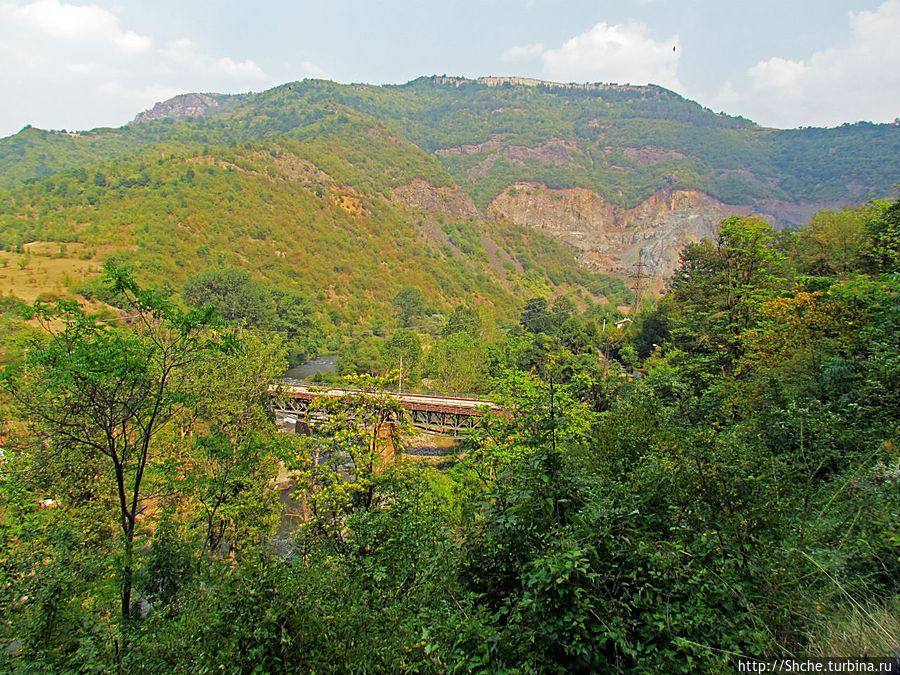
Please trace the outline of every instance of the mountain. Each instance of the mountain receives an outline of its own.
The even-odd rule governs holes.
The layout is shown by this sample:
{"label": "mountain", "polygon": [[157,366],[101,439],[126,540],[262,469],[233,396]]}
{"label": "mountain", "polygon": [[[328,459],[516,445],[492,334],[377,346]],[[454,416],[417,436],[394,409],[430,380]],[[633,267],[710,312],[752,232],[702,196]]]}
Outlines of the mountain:
{"label": "mountain", "polygon": [[[243,268],[268,287],[286,290],[311,302],[327,334],[363,323],[378,328],[400,289],[410,285],[422,290],[431,311],[448,313],[461,302],[478,307],[484,316],[512,317],[524,299],[537,293],[566,293],[593,302],[624,302],[628,297],[624,282],[591,272],[578,265],[571,251],[551,236],[513,223],[484,218],[434,156],[399,136],[376,119],[345,108],[319,107],[288,134],[267,134],[247,143],[223,142],[210,121],[150,123],[172,131],[166,139],[128,153],[117,153],[113,142],[107,148],[112,158],[86,163],[73,153],[68,160],[76,166],[0,192],[0,247],[28,254],[37,274],[48,265],[40,259],[74,254],[92,262],[117,257],[135,267],[142,282],[175,290],[207,268]],[[116,141],[133,132],[131,127],[111,133],[95,132],[95,141]],[[78,150],[79,138],[49,136],[49,142]],[[89,280],[73,286],[84,294],[96,294],[97,284]],[[61,246],[36,245],[32,242],[60,242]],[[197,133],[196,125],[213,131]],[[243,124],[230,117],[227,124]]]}
{"label": "mountain", "polygon": [[[91,179],[96,173],[122,175],[125,165],[136,168],[136,176],[120,177],[116,188],[128,202],[141,189],[148,204],[171,199],[163,181],[142,178],[154,161],[189,163],[216,171],[232,164],[230,178],[238,176],[241,163],[252,163],[264,174],[269,170],[307,176],[290,196],[303,202],[316,186],[310,176],[325,174],[331,191],[344,191],[366,201],[363,213],[378,214],[383,205],[404,222],[437,222],[438,218],[467,219],[481,227],[525,226],[565,241],[583,266],[599,272],[625,274],[641,254],[652,273],[669,274],[683,245],[711,234],[720,218],[733,214],[760,213],[777,227],[801,226],[816,210],[893,196],[900,171],[900,125],[862,123],[830,129],[810,128],[783,130],[760,127],[749,120],[718,114],[659,86],[557,84],[521,78],[458,78],[435,75],[392,86],[344,85],[318,80],[290,83],[253,95],[186,94],[156,105],[125,127],[72,134],[27,129],[0,142],[0,186],[20,195],[38,185],[70,184],[83,200],[46,209],[93,208]],[[276,156],[289,152],[304,168],[285,169]],[[4,237],[25,235],[24,226],[5,220]],[[195,215],[213,221],[214,212]]]}

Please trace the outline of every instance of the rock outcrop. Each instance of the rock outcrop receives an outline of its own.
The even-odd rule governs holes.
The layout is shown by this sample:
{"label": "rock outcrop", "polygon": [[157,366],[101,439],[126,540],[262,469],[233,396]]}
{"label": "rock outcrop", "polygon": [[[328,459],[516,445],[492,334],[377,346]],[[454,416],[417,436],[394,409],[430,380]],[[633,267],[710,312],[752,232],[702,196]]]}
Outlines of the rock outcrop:
{"label": "rock outcrop", "polygon": [[397,187],[392,191],[395,199],[408,208],[421,211],[443,213],[466,218],[476,218],[482,216],[470,197],[457,187],[435,187],[420,179],[416,179],[408,185]]}
{"label": "rock outcrop", "polygon": [[719,221],[731,215],[747,215],[752,207],[726,205],[697,190],[676,190],[657,193],[633,209],[618,209],[595,192],[583,188],[551,189],[534,183],[518,183],[497,196],[486,210],[489,217],[500,218],[539,229],[559,238],[574,249],[580,262],[598,271],[622,274],[631,273],[640,253],[648,274],[669,276],[678,265],[680,251],[688,244],[714,235]]}
{"label": "rock outcrop", "polygon": [[597,91],[612,90],[642,92],[667,91],[657,85],[636,85],[611,83],[589,82],[581,83],[571,82],[567,83],[548,81],[533,78],[513,76],[502,77],[490,76],[473,79],[461,77],[448,76],[444,75],[427,78],[438,84],[460,86],[466,84],[475,83],[491,87],[499,87],[505,85],[518,85],[534,87],[541,86],[551,88],[569,89],[591,91]]}
{"label": "rock outcrop", "polygon": [[208,115],[211,110],[219,107],[219,103],[215,96],[210,94],[194,93],[179,95],[162,102],[156,103],[152,109],[138,114],[131,124],[137,124],[169,118],[178,119]]}

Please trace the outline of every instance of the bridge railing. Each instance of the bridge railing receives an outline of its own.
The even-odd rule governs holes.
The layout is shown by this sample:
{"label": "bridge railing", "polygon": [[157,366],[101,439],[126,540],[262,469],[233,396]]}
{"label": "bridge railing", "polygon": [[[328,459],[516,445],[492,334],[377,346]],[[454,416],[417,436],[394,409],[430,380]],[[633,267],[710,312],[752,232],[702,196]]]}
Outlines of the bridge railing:
{"label": "bridge railing", "polygon": [[308,405],[314,400],[323,396],[336,398],[356,394],[368,394],[386,396],[397,400],[403,409],[408,412],[413,426],[432,432],[449,433],[456,436],[477,426],[479,418],[489,411],[501,409],[494,403],[484,399],[416,394],[399,394],[389,391],[376,391],[328,386],[320,387],[282,382],[271,386],[270,390],[275,401],[276,413],[285,416],[295,417],[299,415],[305,415]]}

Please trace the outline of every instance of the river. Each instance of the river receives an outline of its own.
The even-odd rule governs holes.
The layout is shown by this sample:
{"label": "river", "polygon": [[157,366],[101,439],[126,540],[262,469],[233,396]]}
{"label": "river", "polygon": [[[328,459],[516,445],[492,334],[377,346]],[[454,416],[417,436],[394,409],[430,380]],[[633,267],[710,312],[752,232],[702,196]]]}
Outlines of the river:
{"label": "river", "polygon": [[292,367],[285,373],[284,377],[299,380],[304,380],[312,376],[317,372],[327,373],[337,371],[337,355],[333,354],[319,356],[299,365]]}

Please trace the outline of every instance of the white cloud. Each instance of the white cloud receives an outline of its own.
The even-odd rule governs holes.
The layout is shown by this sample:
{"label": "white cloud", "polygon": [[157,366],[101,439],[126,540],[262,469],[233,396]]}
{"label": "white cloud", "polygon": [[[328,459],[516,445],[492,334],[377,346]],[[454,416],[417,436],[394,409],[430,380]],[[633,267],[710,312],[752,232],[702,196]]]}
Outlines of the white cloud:
{"label": "white cloud", "polygon": [[802,59],[794,60],[776,56],[760,62],[747,70],[745,82],[729,82],[712,100],[730,112],[743,114],[763,124],[784,127],[803,125],[834,125],[866,119],[870,121],[889,121],[900,115],[900,22],[900,0],[886,0],[874,11],[851,12],[848,16],[848,35],[841,43],[824,48]]}
{"label": "white cloud", "polygon": [[748,70],[756,88],[777,87],[789,92],[796,91],[796,87],[801,83],[804,77],[810,71],[809,66],[802,62],[798,62],[778,57],[774,57],[766,61],[760,63]]}
{"label": "white cloud", "polygon": [[[163,101],[185,92],[177,88],[154,84],[131,86],[124,84],[118,79],[101,83],[95,89],[96,93],[106,98],[129,102],[133,108],[148,107],[153,103]],[[135,113],[139,112],[135,108]]]}
{"label": "white cloud", "polygon": [[98,68],[97,63],[71,63],[66,66],[68,71],[75,75],[82,76],[90,76],[97,72]]}
{"label": "white cloud", "polygon": [[97,4],[79,4],[77,0],[0,0],[0,89],[5,92],[6,105],[0,107],[0,136],[13,133],[26,124],[49,128],[79,129],[124,124],[142,110],[176,94],[199,91],[237,92],[260,88],[276,83],[252,58],[216,53],[186,38],[172,41],[160,40],[137,27],[125,25],[118,14]]}
{"label": "white cloud", "polygon": [[323,79],[331,79],[330,75],[321,67],[317,64],[308,60],[306,60],[301,63],[301,74],[305,77]]}
{"label": "white cloud", "polygon": [[127,53],[147,52],[152,46],[152,38],[120,27],[117,17],[111,12],[96,5],[78,5],[63,3],[58,0],[37,0],[29,4],[15,5],[6,3],[0,6],[0,17],[18,24],[22,27],[53,38],[81,42],[99,41],[110,44]]}
{"label": "white cloud", "polygon": [[677,73],[680,50],[673,50],[680,41],[676,35],[664,41],[657,41],[648,35],[648,27],[640,22],[610,25],[602,21],[589,30],[570,39],[557,49],[546,50],[541,55],[544,73],[549,79],[564,81],[595,81],[640,84],[653,83],[674,89],[681,88]]}
{"label": "white cloud", "polygon": [[161,52],[176,68],[189,70],[204,77],[220,80],[231,80],[250,86],[255,83],[271,81],[270,77],[251,59],[236,61],[229,57],[215,57],[200,51],[192,41],[186,38],[182,38],[169,43]]}
{"label": "white cloud", "polygon": [[544,52],[544,46],[540,43],[535,43],[521,46],[514,46],[502,55],[502,60],[511,62],[528,61],[536,60],[542,56]]}

